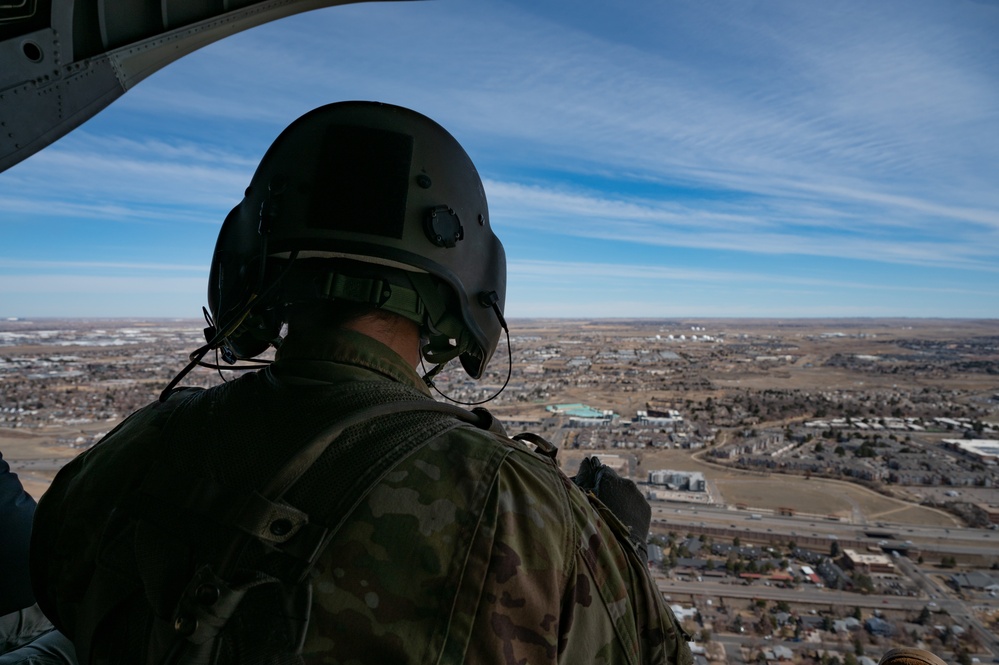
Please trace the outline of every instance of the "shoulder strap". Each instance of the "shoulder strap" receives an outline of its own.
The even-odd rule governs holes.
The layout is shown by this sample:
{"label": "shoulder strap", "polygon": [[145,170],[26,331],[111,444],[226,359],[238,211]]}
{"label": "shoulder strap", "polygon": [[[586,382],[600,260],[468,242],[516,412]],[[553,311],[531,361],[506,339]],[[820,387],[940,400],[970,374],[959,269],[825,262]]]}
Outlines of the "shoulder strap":
{"label": "shoulder strap", "polygon": [[285,493],[312,465],[333,442],[348,428],[379,417],[412,411],[434,411],[451,415],[460,420],[487,430],[493,424],[483,416],[483,410],[469,411],[460,407],[431,400],[411,400],[379,404],[356,411],[330,425],[297,452],[271,479],[259,492],[270,501],[279,500]]}
{"label": "shoulder strap", "polygon": [[[174,624],[177,639],[163,664],[181,663],[197,665],[211,663],[217,638],[239,607],[245,595],[254,587],[275,582],[297,586],[305,579],[347,518],[378,482],[414,446],[403,446],[387,451],[382,472],[370,479],[364,490],[356,494],[339,522],[329,527],[309,523],[308,515],[282,501],[284,496],[316,461],[347,429],[381,417],[407,412],[426,411],[442,413],[480,428],[503,433],[497,422],[483,408],[472,412],[459,407],[426,399],[416,399],[378,404],[359,409],[339,419],[308,440],[251,498],[241,502],[242,508],[233,521],[245,535],[234,540],[221,558],[198,569],[186,586],[179,602]],[[236,576],[241,557],[247,545],[255,541],[298,560],[293,579],[279,579],[260,572],[247,577],[244,570]],[[301,615],[301,640],[308,621],[308,601],[296,609]],[[216,495],[223,501],[225,493]]]}
{"label": "shoulder strap", "polygon": [[[322,541],[328,541],[336,532],[317,526],[312,529],[322,531],[307,538],[299,532],[310,527],[308,516],[282,500],[288,491],[345,430],[377,418],[408,412],[425,411],[442,413],[480,428],[497,430],[497,424],[483,408],[472,412],[456,406],[427,399],[417,399],[378,404],[359,409],[337,420],[312,437],[279,469],[274,473],[262,488],[239,503],[242,507],[239,513],[232,516],[232,523],[249,536],[279,549],[297,537],[300,541],[294,553],[311,562],[318,558]],[[220,562],[219,571],[224,574],[232,569],[245,542],[234,542]],[[389,469],[394,463],[393,455],[405,453],[405,448],[385,450],[384,466]],[[224,510],[224,504],[232,505],[232,497],[221,491],[218,495],[220,510]],[[357,495],[354,506],[365,496],[379,478],[375,479]],[[303,548],[310,551],[302,556]]]}

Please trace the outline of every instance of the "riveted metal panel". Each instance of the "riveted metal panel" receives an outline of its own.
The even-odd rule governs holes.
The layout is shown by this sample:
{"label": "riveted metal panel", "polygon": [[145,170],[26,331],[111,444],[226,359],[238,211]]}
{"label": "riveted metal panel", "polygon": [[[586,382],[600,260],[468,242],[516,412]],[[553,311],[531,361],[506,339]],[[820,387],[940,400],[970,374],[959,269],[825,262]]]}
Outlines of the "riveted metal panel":
{"label": "riveted metal panel", "polygon": [[80,125],[124,92],[110,61],[106,57],[83,64],[72,64],[63,69],[62,76],[48,81],[32,81],[0,92],[0,171],[53,142],[72,129]]}
{"label": "riveted metal panel", "polygon": [[0,86],[0,172],[24,159],[83,123],[148,75],[203,46],[246,29],[304,11],[366,0],[150,0],[148,6],[141,0],[0,0],[25,12],[29,2],[40,3],[30,21],[45,19],[49,25],[29,33],[12,17],[0,26]]}

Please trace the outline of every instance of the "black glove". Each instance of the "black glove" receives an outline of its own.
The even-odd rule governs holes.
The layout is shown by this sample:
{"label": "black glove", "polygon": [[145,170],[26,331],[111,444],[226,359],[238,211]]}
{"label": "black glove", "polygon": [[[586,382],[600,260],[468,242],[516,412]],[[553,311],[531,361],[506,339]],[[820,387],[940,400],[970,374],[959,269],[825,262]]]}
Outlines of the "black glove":
{"label": "black glove", "polygon": [[633,481],[621,477],[611,468],[601,463],[596,456],[584,458],[577,474],[571,480],[584,491],[591,492],[630,530],[630,537],[643,561],[647,564],[647,543],[651,518],[651,507]]}

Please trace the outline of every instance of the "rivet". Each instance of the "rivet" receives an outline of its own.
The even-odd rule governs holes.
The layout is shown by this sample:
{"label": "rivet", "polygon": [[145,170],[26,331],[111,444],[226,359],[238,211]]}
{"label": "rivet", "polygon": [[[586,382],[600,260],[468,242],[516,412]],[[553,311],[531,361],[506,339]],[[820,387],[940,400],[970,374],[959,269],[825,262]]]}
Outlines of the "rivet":
{"label": "rivet", "polygon": [[215,604],[220,597],[220,591],[218,587],[210,584],[202,584],[197,587],[195,591],[195,598],[199,604],[207,607]]}
{"label": "rivet", "polygon": [[269,529],[272,534],[276,536],[283,536],[288,534],[292,530],[293,526],[292,522],[290,520],[282,518],[274,521],[270,524]]}

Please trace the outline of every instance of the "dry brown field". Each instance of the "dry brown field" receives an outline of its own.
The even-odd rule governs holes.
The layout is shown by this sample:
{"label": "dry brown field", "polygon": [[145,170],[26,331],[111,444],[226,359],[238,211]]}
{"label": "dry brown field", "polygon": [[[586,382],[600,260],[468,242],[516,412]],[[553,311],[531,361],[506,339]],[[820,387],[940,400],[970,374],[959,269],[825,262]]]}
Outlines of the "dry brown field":
{"label": "dry brown field", "polygon": [[[921,354],[910,346],[912,341],[942,344],[999,336],[999,320],[903,319],[790,319],[786,320],[722,319],[687,319],[663,321],[635,320],[560,321],[546,320],[519,320],[511,322],[512,334],[557,340],[604,339],[606,348],[631,349],[649,348],[651,336],[705,334],[725,341],[720,344],[681,342],[656,345],[680,353],[684,359],[664,368],[667,377],[684,375],[692,363],[700,363],[696,375],[712,385],[708,391],[689,386],[676,390],[668,386],[656,391],[638,391],[624,383],[585,387],[565,386],[556,401],[596,403],[623,413],[633,412],[650,400],[701,400],[730,391],[775,389],[813,391],[849,390],[940,389],[989,394],[999,391],[999,377],[985,372],[940,371],[931,373],[905,372],[897,375],[829,365],[827,361],[834,355],[896,356],[918,362]],[[727,348],[748,342],[754,345],[771,344],[772,350],[759,350],[758,355],[793,355],[795,362],[770,365],[746,362],[746,358],[726,356]],[[975,358],[986,362],[999,363],[999,352]],[[565,353],[571,355],[573,346],[565,345]]]}
{"label": "dry brown field", "polygon": [[870,522],[882,520],[900,524],[949,527],[962,525],[960,520],[946,512],[892,498],[849,482],[818,478],[807,478],[792,475],[742,471],[704,462],[683,450],[641,451],[593,450],[589,451],[574,450],[559,452],[563,467],[569,473],[578,466],[578,460],[585,455],[616,454],[633,454],[640,459],[637,475],[640,480],[652,469],[670,469],[684,471],[700,471],[720,492],[725,503],[731,506],[743,504],[749,509],[776,510],[789,507],[801,513],[823,516],[835,516],[848,521],[857,513]]}
{"label": "dry brown field", "polygon": [[36,460],[58,460],[65,464],[80,452],[67,446],[56,445],[50,442],[55,440],[55,434],[47,431],[43,438],[35,433],[0,428],[0,446],[4,459],[14,467],[26,491],[36,499],[41,496],[48,487],[56,472],[52,465],[46,463],[44,469],[20,468],[22,464],[31,463]]}

